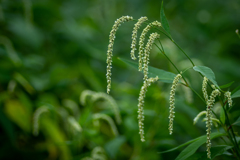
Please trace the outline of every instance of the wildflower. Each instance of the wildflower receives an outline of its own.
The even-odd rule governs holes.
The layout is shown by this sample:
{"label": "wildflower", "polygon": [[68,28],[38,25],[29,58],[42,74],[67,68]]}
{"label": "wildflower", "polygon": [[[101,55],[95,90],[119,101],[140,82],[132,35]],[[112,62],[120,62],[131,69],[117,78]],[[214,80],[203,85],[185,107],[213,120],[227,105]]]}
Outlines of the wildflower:
{"label": "wildflower", "polygon": [[89,95],[91,99],[90,99],[93,104],[96,100],[102,99],[106,100],[109,104],[110,108],[111,106],[115,115],[115,117],[117,124],[121,124],[122,121],[119,109],[117,104],[115,100],[109,95],[105,93],[101,92],[96,92],[89,90],[84,90],[81,95],[80,98],[80,102],[83,106],[84,105],[86,104],[86,99]]}
{"label": "wildflower", "polygon": [[83,106],[86,105],[86,100],[88,96],[91,96],[95,94],[96,92],[89,90],[84,90],[81,94],[80,98],[80,102]]}
{"label": "wildflower", "polygon": [[111,117],[105,114],[101,113],[95,113],[93,116],[93,120],[96,120],[94,121],[101,119],[102,119],[108,122],[109,125],[114,135],[117,136],[118,135],[118,131],[116,125],[115,126],[114,122]]}
{"label": "wildflower", "polygon": [[199,118],[205,114],[206,116],[207,112],[205,111],[200,112],[194,119],[193,122],[194,126],[195,125],[199,119]]}
{"label": "wildflower", "polygon": [[207,102],[208,100],[207,85],[208,79],[206,78],[208,77],[204,77],[203,83],[202,86],[202,90],[205,101]]}
{"label": "wildflower", "polygon": [[170,102],[170,105],[169,110],[170,108],[169,123],[169,132],[171,136],[173,129],[173,121],[175,116],[174,115],[175,111],[174,113],[175,103],[175,93],[178,82],[181,77],[182,77],[181,74],[179,74],[174,78],[170,93],[170,100],[169,98]]}
{"label": "wildflower", "polygon": [[147,33],[151,28],[152,26],[161,27],[161,23],[157,21],[155,21],[151,23],[145,27],[140,36],[139,43],[139,71],[142,71],[142,65],[143,61],[142,63],[143,59],[142,61],[144,50],[144,45],[145,37]]}
{"label": "wildflower", "polygon": [[206,123],[207,131],[206,129],[207,133],[207,152],[208,152],[207,154],[208,158],[212,159],[211,158],[211,150],[210,152],[211,144],[210,136],[211,132],[212,118],[212,110],[211,110],[215,101],[215,97],[218,95],[220,95],[220,91],[218,89],[214,89],[216,90],[213,90],[210,96],[210,97],[207,102],[207,112],[206,116],[207,120]]}
{"label": "wildflower", "polygon": [[48,108],[46,106],[42,106],[40,107],[34,112],[33,117],[33,135],[36,136],[39,134],[39,122],[40,116],[44,113],[48,111]]}
{"label": "wildflower", "polygon": [[135,25],[133,29],[132,36],[131,52],[130,55],[131,53],[131,57],[134,61],[136,58],[134,53],[136,49],[136,42],[137,36],[137,32],[141,25],[144,21],[148,20],[148,18],[146,17],[142,17],[140,18],[139,18],[137,23]]}
{"label": "wildflower", "polygon": [[113,46],[116,33],[116,30],[117,32],[119,25],[120,27],[121,23],[123,23],[127,21],[129,21],[133,19],[133,17],[129,16],[122,16],[122,17],[116,20],[113,26],[109,36],[109,42],[107,54],[107,72],[106,76],[107,80],[107,93],[109,94],[111,86],[111,74],[112,58]]}
{"label": "wildflower", "polygon": [[225,92],[224,96],[226,97],[230,108],[232,105],[231,92],[227,91],[228,92]]}
{"label": "wildflower", "polygon": [[144,134],[144,122],[143,124],[144,118],[144,113],[143,108],[144,104],[144,100],[147,90],[147,89],[151,84],[152,83],[156,82],[158,80],[158,76],[154,77],[156,78],[150,78],[144,81],[143,85],[140,91],[139,97],[138,101],[139,99],[138,108],[138,116],[139,130],[140,138],[141,136],[141,141],[143,142],[145,141]]}
{"label": "wildflower", "polygon": [[72,129],[76,132],[81,132],[82,130],[82,128],[75,118],[73,116],[69,116],[67,119],[68,123],[71,125]]}
{"label": "wildflower", "polygon": [[161,36],[157,33],[152,33],[149,38],[145,48],[145,55],[143,59],[143,64],[144,62],[143,66],[144,70],[144,79],[145,81],[148,77],[148,68],[149,58],[150,52],[152,48],[152,44],[153,44],[155,39],[159,38]]}
{"label": "wildflower", "polygon": [[109,103],[112,108],[115,115],[115,117],[117,124],[121,124],[122,121],[121,118],[120,112],[118,106],[116,102],[112,97],[105,93],[100,92],[96,92],[92,97],[92,102],[96,101],[97,100],[102,98],[103,99],[104,99],[109,102]]}

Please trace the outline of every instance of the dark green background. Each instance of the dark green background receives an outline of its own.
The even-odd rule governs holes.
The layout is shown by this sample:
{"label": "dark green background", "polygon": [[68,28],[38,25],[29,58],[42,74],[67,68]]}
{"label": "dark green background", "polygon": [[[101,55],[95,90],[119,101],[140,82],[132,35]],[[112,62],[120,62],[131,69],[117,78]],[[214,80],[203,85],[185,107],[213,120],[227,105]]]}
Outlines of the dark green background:
{"label": "dark green background", "polygon": [[[124,15],[130,15],[136,19],[146,15],[150,21],[160,20],[160,7],[161,1],[151,0],[147,1],[139,0],[39,0],[1,0],[0,5],[0,127],[0,159],[80,159],[90,155],[94,147],[99,146],[103,147],[109,159],[173,159],[180,153],[181,149],[171,153],[159,154],[158,152],[175,147],[189,140],[205,134],[205,123],[199,122],[194,126],[192,121],[199,111],[205,110],[205,104],[194,94],[192,104],[186,101],[183,90],[179,89],[176,96],[176,117],[174,123],[174,132],[171,137],[168,133],[168,103],[170,84],[158,82],[150,87],[147,93],[145,101],[145,124],[146,142],[142,143],[138,134],[137,111],[138,96],[142,83],[142,74],[117,59],[119,57],[130,59],[131,34],[134,22],[125,23],[118,30],[114,47],[112,86],[111,96],[115,99],[120,109],[123,121],[121,125],[117,125],[120,136],[114,137],[106,122],[102,121],[99,130],[93,126],[91,118],[92,114],[102,112],[114,117],[110,109],[100,109],[108,104],[103,101],[93,103],[89,102],[83,107],[79,102],[80,93],[86,89],[98,92],[106,92],[106,55],[109,33],[115,20]],[[171,33],[173,38],[193,60],[198,65],[204,65],[209,67],[214,71],[218,84],[222,85],[235,81],[229,89],[231,91],[240,84],[240,40],[234,31],[240,28],[240,0],[199,0],[195,1],[187,0],[172,0],[164,2],[165,14],[168,19]],[[161,39],[166,53],[182,71],[191,65],[181,52],[162,34]],[[157,49],[153,48],[150,58],[150,65],[159,68],[175,73],[178,73]],[[43,114],[40,119],[40,132],[38,136],[32,136],[32,120],[34,111],[44,105],[50,107],[50,112]],[[202,78],[191,69],[185,75],[194,88],[201,94],[201,88]],[[82,132],[75,134],[69,126],[66,119],[73,115],[82,127]],[[79,116],[68,110],[64,102],[65,99],[72,100],[78,107]],[[240,113],[237,108],[237,99],[233,99],[236,104],[231,111],[231,122],[235,121]],[[213,141],[213,146],[224,143],[219,139]],[[60,109],[66,111],[65,115],[59,116]],[[82,125],[81,117],[88,117]],[[205,145],[198,151],[206,151]],[[8,56],[13,54],[16,58]]]}

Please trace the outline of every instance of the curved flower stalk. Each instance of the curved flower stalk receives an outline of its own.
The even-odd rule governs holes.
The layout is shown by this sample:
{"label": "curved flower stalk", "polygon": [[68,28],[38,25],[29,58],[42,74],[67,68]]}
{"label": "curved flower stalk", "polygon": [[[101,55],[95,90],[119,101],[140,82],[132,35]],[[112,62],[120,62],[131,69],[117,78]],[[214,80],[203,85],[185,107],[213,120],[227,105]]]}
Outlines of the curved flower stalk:
{"label": "curved flower stalk", "polygon": [[137,23],[135,25],[132,32],[132,39],[131,50],[130,55],[131,53],[131,58],[134,60],[136,60],[135,54],[134,53],[136,49],[136,47],[137,41],[136,43],[137,39],[136,41],[137,37],[137,32],[143,22],[147,21],[149,19],[146,17],[143,17],[139,18]]}
{"label": "curved flower stalk", "polygon": [[231,92],[227,91],[227,93],[226,91],[224,95],[225,97],[226,99],[227,97],[228,104],[230,108],[232,105],[232,103]]}
{"label": "curved flower stalk", "polygon": [[80,98],[80,102],[84,107],[86,104],[86,100],[88,96],[91,96],[95,94],[96,92],[89,90],[85,90],[81,93]]}
{"label": "curved flower stalk", "polygon": [[84,90],[86,91],[83,91],[80,97],[80,101],[82,105],[85,105],[86,104],[86,100],[87,96],[90,96],[91,97],[91,101],[92,103],[100,99],[104,99],[105,100],[109,103],[113,110],[117,124],[121,124],[122,121],[120,113],[119,108],[115,100],[109,95],[105,93],[101,92],[96,92],[88,90]]}
{"label": "curved flower stalk", "polygon": [[175,93],[178,82],[181,77],[182,77],[181,74],[179,74],[174,78],[170,93],[170,100],[169,98],[170,102],[170,104],[169,111],[170,109],[169,122],[169,131],[170,135],[172,134],[173,130],[173,122],[175,115],[173,114],[175,114],[174,110],[175,106]]}
{"label": "curved flower stalk", "polygon": [[200,118],[202,116],[207,114],[207,111],[202,111],[194,118],[193,122],[194,126]]}
{"label": "curved flower stalk", "polygon": [[40,117],[43,113],[48,112],[48,108],[46,106],[42,106],[40,107],[34,112],[33,117],[33,134],[34,136],[38,136],[39,132],[39,121]]}
{"label": "curved flower stalk", "polygon": [[94,160],[107,160],[107,157],[104,149],[103,148],[98,146],[99,147],[95,147],[92,151],[91,155]]}
{"label": "curved flower stalk", "polygon": [[211,141],[210,136],[211,132],[212,118],[212,108],[214,104],[215,100],[215,98],[216,96],[221,94],[219,90],[218,89],[214,89],[216,90],[213,90],[208,101],[207,102],[207,110],[206,108],[207,112],[206,116],[207,120],[206,123],[207,131],[206,129],[207,133],[207,154],[208,158],[212,159],[211,158],[211,150],[210,152],[211,145]]}
{"label": "curved flower stalk", "polygon": [[144,81],[143,84],[142,88],[141,88],[138,101],[139,101],[138,104],[138,115],[139,131],[140,137],[142,142],[146,141],[145,140],[144,135],[144,122],[143,124],[144,118],[144,112],[143,108],[144,104],[144,100],[147,90],[147,89],[151,84],[152,83],[156,82],[159,79],[157,75],[155,78],[150,78]]}
{"label": "curved flower stalk", "polygon": [[71,125],[73,130],[77,133],[77,132],[81,132],[82,131],[82,127],[80,125],[73,116],[69,116],[67,119],[68,123]]}
{"label": "curved flower stalk", "polygon": [[149,58],[150,52],[152,48],[152,44],[154,43],[155,39],[157,39],[161,36],[157,33],[152,33],[149,38],[145,48],[145,55],[143,59],[143,64],[144,62],[143,66],[144,74],[144,79],[145,81],[148,77],[148,68]]}
{"label": "curved flower stalk", "polygon": [[161,27],[161,23],[157,21],[155,21],[151,23],[146,26],[142,32],[139,39],[139,57],[138,55],[139,59],[139,71],[142,71],[143,63],[144,46],[145,37],[148,32],[153,26],[160,27]]}
{"label": "curved flower stalk", "polygon": [[208,80],[207,77],[204,77],[202,86],[202,90],[205,101],[207,102],[208,100],[207,85]]}
{"label": "curved flower stalk", "polygon": [[92,99],[93,102],[97,100],[102,98],[103,99],[104,99],[109,102],[109,103],[112,108],[115,115],[115,117],[117,124],[121,124],[122,121],[120,113],[118,106],[116,102],[112,97],[107,94],[100,92],[95,92],[97,93],[93,94]]}
{"label": "curved flower stalk", "polygon": [[106,121],[107,121],[114,135],[117,136],[118,134],[117,128],[115,124],[114,123],[114,122],[111,117],[105,114],[99,113],[97,113],[93,115],[93,120],[96,121],[96,120],[99,121],[97,120],[102,119]]}
{"label": "curved flower stalk", "polygon": [[122,17],[116,20],[113,26],[109,36],[109,43],[107,53],[107,61],[106,59],[107,67],[107,72],[106,76],[107,80],[107,93],[109,94],[111,86],[111,74],[112,58],[113,54],[112,56],[114,42],[115,36],[118,29],[121,24],[128,21],[133,20],[133,17],[129,16],[122,16]]}

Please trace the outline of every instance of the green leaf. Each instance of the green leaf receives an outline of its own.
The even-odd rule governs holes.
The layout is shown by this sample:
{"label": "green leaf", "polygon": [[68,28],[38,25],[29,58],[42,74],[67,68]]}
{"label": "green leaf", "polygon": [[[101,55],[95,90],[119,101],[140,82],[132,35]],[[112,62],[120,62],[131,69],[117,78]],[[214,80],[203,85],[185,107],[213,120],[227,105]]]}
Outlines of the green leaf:
{"label": "green leaf", "polygon": [[231,125],[240,126],[240,117]]}
{"label": "green leaf", "polygon": [[236,98],[240,97],[240,90],[236,91],[236,92],[232,94],[231,98]]}
{"label": "green leaf", "polygon": [[162,3],[160,12],[160,16],[161,22],[163,29],[167,32],[170,37],[171,37],[169,26],[167,19],[164,12],[163,5],[163,0]]}
{"label": "green leaf", "polygon": [[[196,141],[192,143],[181,152],[176,159],[177,160],[184,160],[192,155],[196,152],[199,147],[205,143],[206,143],[207,136],[203,136],[197,140]],[[219,137],[225,135],[225,134],[217,132],[211,134],[211,139]]]}
{"label": "green leaf", "polygon": [[[213,159],[218,156],[221,155],[225,155],[227,150],[231,149],[232,147],[233,146],[221,145],[217,145],[219,146],[215,146],[211,148],[211,155],[212,159]],[[205,150],[204,152],[198,152],[191,156],[186,159],[187,160],[210,160],[207,158],[207,154]]]}
{"label": "green leaf", "polygon": [[240,90],[240,86],[236,87],[231,93],[232,95],[239,90]]}
{"label": "green leaf", "polygon": [[[149,66],[149,77],[154,77],[158,76],[159,80],[159,81],[167,83],[172,83],[176,75],[176,74],[160,69],[158,69],[154,67]],[[121,58],[117,58],[124,62],[128,65],[138,70],[138,63],[134,62],[130,60],[128,60]]]}
{"label": "green leaf", "polygon": [[223,107],[221,107],[220,115],[220,119],[223,124],[225,124],[225,113]]}
{"label": "green leaf", "polygon": [[[201,136],[192,140],[189,141],[183,144],[178,146],[179,147],[172,148],[172,149],[161,152],[158,153],[164,153],[173,151],[185,146],[199,140],[200,139],[205,139],[206,141],[206,135],[202,136]],[[216,134],[220,134],[218,133],[214,133],[210,134],[215,136]]]}
{"label": "green leaf", "polygon": [[227,88],[231,86],[231,85],[235,82],[233,81],[229,83],[218,87],[222,88],[221,89]]}
{"label": "green leaf", "polygon": [[215,75],[213,71],[209,68],[205,66],[194,66],[193,69],[198,72],[202,74],[202,75],[206,77],[218,88],[219,88],[219,87],[215,79]]}

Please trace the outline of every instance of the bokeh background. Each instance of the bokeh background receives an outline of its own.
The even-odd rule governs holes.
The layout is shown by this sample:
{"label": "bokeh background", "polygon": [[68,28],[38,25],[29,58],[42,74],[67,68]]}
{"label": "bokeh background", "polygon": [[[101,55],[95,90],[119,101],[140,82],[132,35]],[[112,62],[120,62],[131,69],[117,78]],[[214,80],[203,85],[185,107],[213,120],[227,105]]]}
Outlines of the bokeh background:
{"label": "bokeh background", "polygon": [[[142,143],[138,134],[137,111],[138,96],[142,83],[143,75],[118,59],[118,57],[130,59],[131,32],[135,22],[129,22],[122,25],[117,33],[114,48],[112,83],[112,89],[110,94],[117,102],[123,122],[119,125],[115,122],[113,113],[108,102],[103,99],[93,102],[89,97],[84,105],[80,103],[79,98],[84,90],[90,90],[96,92],[106,92],[106,55],[109,33],[115,20],[124,15],[131,15],[136,19],[146,15],[150,21],[160,20],[160,13],[161,1],[151,0],[146,1],[126,0],[1,0],[0,5],[0,153],[0,159],[46,159],[50,160],[61,159],[78,159],[94,157],[94,150],[98,149],[98,156],[108,159],[175,159],[182,149],[170,153],[160,154],[159,152],[175,147],[189,140],[205,134],[205,125],[202,121],[193,126],[193,118],[201,111],[205,109],[205,105],[197,96],[183,88],[179,87],[176,97],[176,116],[174,124],[174,133],[170,136],[168,132],[168,105],[170,84],[159,82],[151,86],[147,93],[145,101],[145,124],[146,142]],[[240,40],[235,33],[236,29],[240,29],[240,0],[212,0],[208,1],[204,0],[166,0],[164,2],[165,14],[168,19],[171,33],[173,38],[193,60],[198,65],[204,65],[210,67],[215,73],[218,84],[223,85],[234,81],[229,91],[240,85]],[[161,34],[161,41],[167,54],[178,67],[183,70],[191,66],[189,62],[175,45]],[[153,48],[150,58],[150,65],[159,68],[175,73],[178,73],[157,49]],[[94,124],[93,117],[95,113],[103,113],[113,118],[119,134],[115,137],[106,121],[101,120],[98,125]],[[190,83],[201,95],[202,78],[190,68],[185,74]],[[240,112],[233,108],[231,112],[232,122],[237,118]],[[34,131],[34,118],[39,121],[39,132]],[[213,144],[221,144],[221,140],[215,140]],[[205,151],[205,144],[198,151]],[[227,156],[218,159],[230,159]]]}

